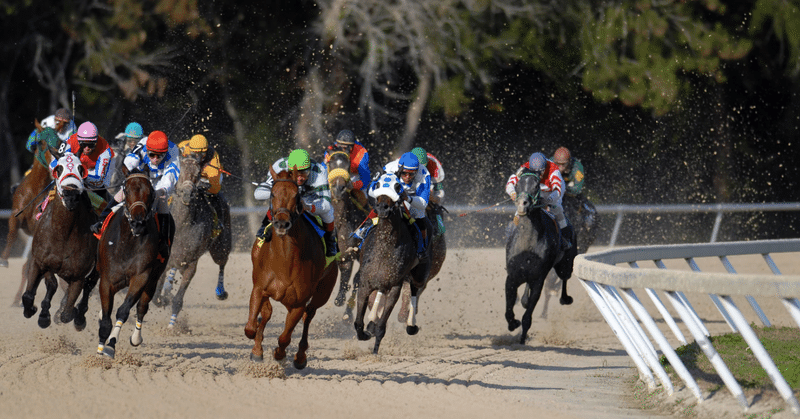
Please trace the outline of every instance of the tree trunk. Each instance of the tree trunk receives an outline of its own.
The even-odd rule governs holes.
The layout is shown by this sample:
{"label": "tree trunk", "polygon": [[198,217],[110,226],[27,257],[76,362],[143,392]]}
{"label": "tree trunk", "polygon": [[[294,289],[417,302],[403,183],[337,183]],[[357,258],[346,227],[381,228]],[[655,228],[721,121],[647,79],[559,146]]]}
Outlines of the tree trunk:
{"label": "tree trunk", "polygon": [[395,149],[395,153],[394,159],[399,158],[399,155],[410,150],[416,135],[417,130],[421,121],[422,114],[424,110],[432,89],[432,72],[427,67],[421,74],[415,97],[406,114],[406,120],[403,134]]}

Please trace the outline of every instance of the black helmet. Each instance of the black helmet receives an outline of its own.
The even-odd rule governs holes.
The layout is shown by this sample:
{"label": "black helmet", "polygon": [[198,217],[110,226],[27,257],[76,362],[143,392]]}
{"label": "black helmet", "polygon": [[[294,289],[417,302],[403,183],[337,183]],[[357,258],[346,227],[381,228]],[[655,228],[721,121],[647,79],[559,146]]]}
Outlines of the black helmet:
{"label": "black helmet", "polygon": [[336,141],[337,144],[346,145],[353,145],[355,141],[355,137],[354,133],[350,130],[342,130],[337,134]]}

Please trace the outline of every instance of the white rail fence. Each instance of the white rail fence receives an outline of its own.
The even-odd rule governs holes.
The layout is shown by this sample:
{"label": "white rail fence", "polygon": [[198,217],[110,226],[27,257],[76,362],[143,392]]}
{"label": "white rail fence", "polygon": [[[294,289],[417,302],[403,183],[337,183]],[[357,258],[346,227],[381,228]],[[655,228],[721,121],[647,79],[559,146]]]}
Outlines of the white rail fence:
{"label": "white rail fence", "polygon": [[[654,246],[615,249],[577,256],[573,278],[577,277],[639,370],[640,377],[651,390],[656,388],[656,378],[670,396],[674,391],[673,384],[658,359],[656,345],[698,401],[702,402],[704,398],[699,387],[656,324],[655,320],[636,295],[633,289],[643,289],[676,339],[684,345],[688,342],[659,296],[659,292],[664,295],[711,363],[726,386],[745,411],[750,407],[743,391],[709,340],[710,332],[687,298],[686,293],[707,294],[732,332],[740,333],[779,392],[795,415],[800,415],[800,406],[790,387],[731,297],[744,297],[764,326],[771,326],[770,321],[759,306],[754,297],[765,299],[780,299],[792,320],[800,327],[800,275],[782,275],[771,254],[800,251],[800,239]],[[739,255],[761,255],[772,274],[737,274],[729,257]],[[719,258],[727,273],[702,273],[695,260],[702,257]],[[691,270],[667,269],[664,260],[683,259]],[[653,262],[658,269],[638,267],[641,261]],[[624,268],[617,264],[628,264]]]}

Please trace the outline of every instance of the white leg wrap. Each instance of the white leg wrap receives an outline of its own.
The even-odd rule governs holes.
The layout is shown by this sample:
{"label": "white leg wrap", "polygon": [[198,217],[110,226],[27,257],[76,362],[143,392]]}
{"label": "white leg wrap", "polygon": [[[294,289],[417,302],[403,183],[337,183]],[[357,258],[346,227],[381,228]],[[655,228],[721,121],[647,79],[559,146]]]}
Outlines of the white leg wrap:
{"label": "white leg wrap", "polygon": [[141,322],[137,321],[136,323],[136,327],[131,337],[131,339],[130,343],[134,346],[139,346],[142,342],[143,341],[141,332],[142,324]]}
{"label": "white leg wrap", "polygon": [[370,322],[374,322],[377,319],[378,315],[378,309],[381,303],[382,297],[383,299],[383,295],[381,292],[377,292],[376,296],[374,300],[372,309],[369,314],[368,319]]}
{"label": "white leg wrap", "polygon": [[409,309],[409,313],[407,319],[407,325],[410,326],[416,326],[417,299],[417,297],[413,296],[410,298]]}
{"label": "white leg wrap", "polygon": [[177,314],[172,314],[169,321],[168,328],[172,328],[174,327],[176,322]]}
{"label": "white leg wrap", "polygon": [[120,320],[118,320],[115,325],[108,339],[109,341],[114,338],[117,342],[118,340],[119,335],[123,322]]}

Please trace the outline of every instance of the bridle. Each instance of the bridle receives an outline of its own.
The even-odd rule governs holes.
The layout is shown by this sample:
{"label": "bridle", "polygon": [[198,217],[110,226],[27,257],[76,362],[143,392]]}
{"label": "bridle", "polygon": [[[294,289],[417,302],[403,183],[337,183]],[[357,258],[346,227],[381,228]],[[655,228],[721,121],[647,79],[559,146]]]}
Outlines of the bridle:
{"label": "bridle", "polygon": [[[154,214],[156,209],[154,204],[149,207],[146,202],[142,200],[137,200],[132,203],[124,207],[124,214],[129,223],[132,232],[135,236],[136,234],[133,227],[135,222],[132,218],[132,210],[140,206],[145,208],[146,213],[144,221],[149,220]],[[125,196],[129,196],[127,192],[128,181],[135,178],[140,178],[144,179],[148,182],[150,182],[150,177],[142,173],[135,173],[128,176],[123,184],[123,189]]]}
{"label": "bridle", "polygon": [[[535,193],[531,193],[529,190],[518,192],[517,196],[527,195],[531,200],[533,204],[532,204],[531,208],[542,208],[546,206],[542,202],[541,204],[539,199],[540,195],[540,188],[536,187]],[[528,177],[535,177],[535,182],[538,186],[540,179],[539,175],[529,172],[520,174],[517,185],[521,185],[522,179]]]}
{"label": "bridle", "polygon": [[[290,226],[294,223],[297,217],[301,213],[303,209],[302,205],[300,202],[299,186],[297,194],[296,192],[297,209],[293,212],[287,208],[283,207],[273,208],[272,216],[274,220],[278,214],[284,213],[290,217]],[[291,179],[274,179],[274,182],[290,182],[295,185],[296,185],[295,181]]]}

